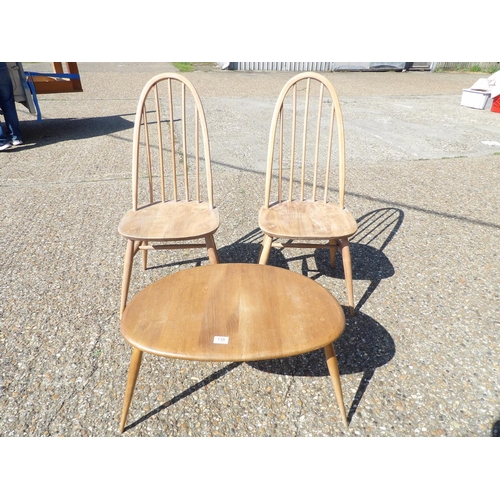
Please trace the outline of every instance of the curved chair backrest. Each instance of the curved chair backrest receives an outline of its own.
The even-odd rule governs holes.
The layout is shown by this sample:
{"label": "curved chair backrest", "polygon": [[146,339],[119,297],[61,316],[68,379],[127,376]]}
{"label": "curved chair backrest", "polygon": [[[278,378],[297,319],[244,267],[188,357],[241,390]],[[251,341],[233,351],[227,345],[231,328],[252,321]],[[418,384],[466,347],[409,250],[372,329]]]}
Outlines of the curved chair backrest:
{"label": "curved chair backrest", "polygon": [[[148,182],[145,191],[150,193],[147,204],[157,201],[202,201],[201,191],[206,191],[209,205],[213,209],[213,192],[209,141],[205,116],[200,98],[192,83],[182,75],[173,73],[163,73],[154,77],[147,82],[140,96],[135,119],[133,141],[133,210],[139,209],[139,197],[144,192],[139,188],[140,180],[146,178]],[[200,174],[200,163],[204,163],[206,174],[205,180]],[[148,167],[143,176],[140,171],[142,166]],[[161,181],[155,186],[152,181],[157,177]]]}
{"label": "curved chair backrest", "polygon": [[[340,208],[344,208],[345,168],[344,129],[339,100],[333,85],[325,76],[314,72],[305,72],[295,76],[286,83],[279,96],[271,123],[267,163],[265,208],[271,205],[271,187],[273,175],[277,177],[277,185],[273,195],[277,202],[309,199],[316,201],[323,191],[323,201],[329,201],[329,193],[332,175],[332,160],[338,161],[338,187]],[[334,148],[334,128],[337,136],[337,148]],[[311,194],[308,199],[306,193]]]}

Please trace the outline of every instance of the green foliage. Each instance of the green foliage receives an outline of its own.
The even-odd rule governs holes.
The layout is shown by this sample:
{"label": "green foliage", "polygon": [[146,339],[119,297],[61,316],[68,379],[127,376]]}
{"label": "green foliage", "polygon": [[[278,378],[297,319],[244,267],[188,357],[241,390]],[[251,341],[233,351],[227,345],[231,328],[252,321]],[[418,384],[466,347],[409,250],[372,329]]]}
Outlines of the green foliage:
{"label": "green foliage", "polygon": [[500,63],[494,63],[487,66],[483,63],[477,63],[470,65],[466,63],[447,63],[446,67],[437,68],[435,72],[451,72],[474,73],[482,73],[491,74],[497,72],[500,68]]}
{"label": "green foliage", "polygon": [[194,68],[193,63],[189,62],[174,62],[172,63],[179,71],[184,72],[193,72],[194,70]]}

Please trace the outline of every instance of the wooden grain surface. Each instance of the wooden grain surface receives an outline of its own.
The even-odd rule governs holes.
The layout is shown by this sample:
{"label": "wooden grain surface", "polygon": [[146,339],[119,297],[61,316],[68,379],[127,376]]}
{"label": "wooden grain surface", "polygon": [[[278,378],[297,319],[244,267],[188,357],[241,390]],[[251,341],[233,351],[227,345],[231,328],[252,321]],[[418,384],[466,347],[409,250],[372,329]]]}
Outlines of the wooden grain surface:
{"label": "wooden grain surface", "polygon": [[[344,312],[336,299],[324,288],[309,278],[287,270],[271,266],[261,266],[257,264],[219,264],[214,266],[203,266],[181,271],[160,280],[146,288],[133,298],[124,311],[121,326],[122,335],[131,345],[143,351],[163,356],[202,361],[245,361],[269,359],[290,356],[312,351],[330,344],[342,334],[345,326]],[[215,337],[227,337],[227,344],[214,343]]]}
{"label": "wooden grain surface", "polygon": [[215,232],[219,225],[219,216],[217,208],[210,208],[209,203],[197,202],[174,201],[162,203],[155,203],[136,210],[129,210],[120,222],[118,230],[121,235],[131,239],[153,241],[163,241],[200,238]]}
{"label": "wooden grain surface", "polygon": [[315,240],[348,237],[354,234],[357,229],[357,224],[351,213],[335,204],[318,201],[287,201],[267,208],[262,207],[259,213],[259,225],[263,232],[273,237],[280,238],[307,239]]}

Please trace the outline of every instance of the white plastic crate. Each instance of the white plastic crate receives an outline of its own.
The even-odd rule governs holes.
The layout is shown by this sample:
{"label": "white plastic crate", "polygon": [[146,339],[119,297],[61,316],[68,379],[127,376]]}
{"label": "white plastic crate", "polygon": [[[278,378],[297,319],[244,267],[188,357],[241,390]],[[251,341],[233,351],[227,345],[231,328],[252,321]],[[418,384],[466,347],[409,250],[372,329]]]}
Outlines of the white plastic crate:
{"label": "white plastic crate", "polygon": [[490,92],[480,91],[482,90],[463,89],[461,104],[463,106],[469,107],[477,109],[484,109],[487,102],[491,95]]}

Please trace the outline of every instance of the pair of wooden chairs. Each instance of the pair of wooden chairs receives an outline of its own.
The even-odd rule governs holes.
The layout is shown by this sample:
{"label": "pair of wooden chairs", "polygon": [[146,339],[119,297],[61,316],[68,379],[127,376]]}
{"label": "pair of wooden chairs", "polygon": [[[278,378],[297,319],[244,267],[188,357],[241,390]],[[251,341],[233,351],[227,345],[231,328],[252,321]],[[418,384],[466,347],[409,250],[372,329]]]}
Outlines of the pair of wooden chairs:
{"label": "pair of wooden chairs", "polygon": [[[211,161],[206,119],[199,95],[190,81],[180,74],[163,73],[153,78],[145,85],[139,100],[134,126],[132,184],[133,208],[126,213],[119,225],[119,231],[127,240],[122,286],[120,315],[126,306],[134,255],[141,249],[145,270],[148,250],[177,249],[207,247],[210,264],[217,264],[219,260],[214,235],[219,226],[219,214],[214,204]],[[344,206],[345,172],[344,130],[340,105],[335,89],[328,79],[317,73],[307,72],[295,76],[285,85],[278,99],[272,119],[268,151],[265,202],[259,213],[258,221],[264,236],[259,262],[266,265],[272,247],[327,248],[330,252],[330,264],[334,267],[336,250],[341,249],[350,313],[354,315],[354,306],[349,238],[357,231],[356,221]],[[338,202],[331,201],[332,185],[337,185]]]}

